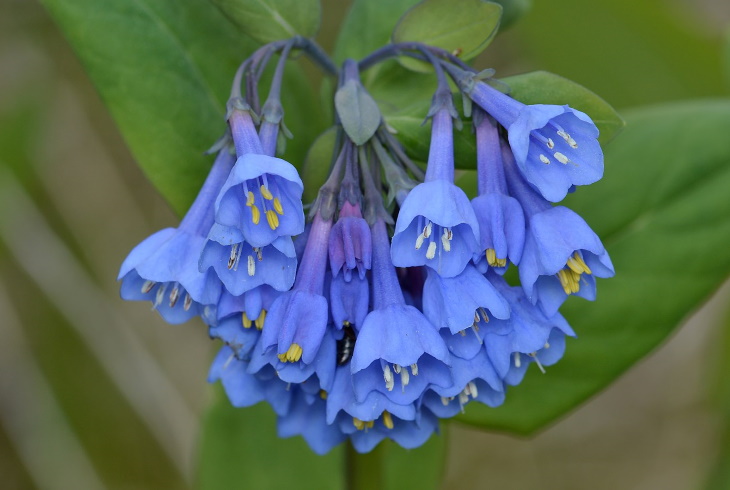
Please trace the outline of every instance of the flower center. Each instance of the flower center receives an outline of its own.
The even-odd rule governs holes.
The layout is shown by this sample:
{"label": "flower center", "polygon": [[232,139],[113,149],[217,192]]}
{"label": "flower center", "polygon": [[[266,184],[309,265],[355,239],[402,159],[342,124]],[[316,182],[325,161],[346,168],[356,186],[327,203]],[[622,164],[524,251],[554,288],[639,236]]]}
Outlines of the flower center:
{"label": "flower center", "polygon": [[[153,304],[153,309],[158,308],[164,300],[169,284],[167,282],[160,284],[154,281],[146,280],[141,287],[141,292],[144,294],[148,294],[157,286],[157,290],[155,296],[155,300]],[[169,301],[168,305],[170,308],[174,308],[178,301],[182,292],[185,292],[183,307],[184,311],[189,311],[192,305],[193,301],[191,297],[181,286],[178,282],[172,282],[172,289],[168,297]]]}
{"label": "flower center", "polygon": [[507,261],[506,257],[504,258],[498,258],[495,249],[489,248],[485,252],[487,263],[492,267],[506,267]]}
{"label": "flower center", "polygon": [[544,153],[552,153],[552,157],[560,163],[564,165],[570,163],[577,165],[570,160],[570,158],[560,151],[554,151],[556,146],[555,141],[550,137],[543,134],[543,130],[547,132],[546,128],[551,127],[557,136],[563,139],[570,149],[575,150],[578,148],[578,144],[572,136],[568,133],[559,125],[551,121],[546,127],[539,130],[534,130],[530,133],[530,137],[539,147],[543,146],[547,148],[547,152],[538,154],[540,161],[545,164],[549,164],[553,161]]}
{"label": "flower center", "polygon": [[259,316],[253,321],[249,318],[245,312],[242,313],[242,323],[243,327],[247,329],[254,325],[255,325],[256,329],[260,331],[263,329],[264,324],[267,313],[266,309],[262,309]]}
{"label": "flower center", "polygon": [[277,356],[281,362],[296,362],[300,360],[302,355],[303,350],[301,346],[295,343],[292,343],[286,352],[282,354],[278,354]]}
{"label": "flower center", "polygon": [[285,214],[279,197],[274,195],[279,193],[274,182],[269,183],[266,173],[257,178],[247,181],[242,184],[244,192],[247,198],[246,202],[246,206],[251,208],[251,218],[254,225],[258,225],[260,221],[262,212],[266,217],[267,222],[270,228],[274,231],[279,225],[279,215]]}
{"label": "flower center", "polygon": [[557,276],[565,293],[569,295],[579,292],[581,276],[583,273],[588,274],[592,273],[590,268],[586,265],[579,252],[577,250],[568,260],[564,268],[558,271]]}
{"label": "flower center", "polygon": [[[451,252],[451,242],[453,238],[453,233],[451,228],[443,227],[433,224],[429,219],[418,236],[415,243],[415,249],[419,251],[427,239],[428,243],[426,254],[426,259],[434,259],[438,250],[440,256],[441,250],[447,252]],[[441,237],[438,241],[434,238],[437,236]],[[421,221],[422,217],[418,219]]]}
{"label": "flower center", "polygon": [[[392,372],[389,364],[385,364],[383,368],[383,374],[386,388],[388,391],[392,391],[395,385],[395,380],[394,373],[401,376],[400,377],[403,393],[405,390],[405,386],[409,384],[410,380],[410,375],[408,372],[408,367],[404,367],[398,364],[393,364]],[[410,365],[412,375],[417,376],[419,372],[417,363],[415,363]]]}

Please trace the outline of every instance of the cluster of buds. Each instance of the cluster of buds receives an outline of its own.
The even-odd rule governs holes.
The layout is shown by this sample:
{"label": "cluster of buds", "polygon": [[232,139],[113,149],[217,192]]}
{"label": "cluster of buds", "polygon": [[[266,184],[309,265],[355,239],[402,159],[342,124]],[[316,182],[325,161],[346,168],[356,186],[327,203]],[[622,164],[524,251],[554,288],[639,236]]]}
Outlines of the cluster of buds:
{"label": "cluster of buds", "polygon": [[[520,383],[531,363],[541,370],[559,360],[573,331],[558,310],[569,295],[595,299],[596,277],[612,277],[613,266],[599,238],[579,216],[566,207],[554,205],[576,187],[600,180],[604,164],[596,127],[588,116],[567,106],[524,105],[495,88],[449,54],[424,45],[391,45],[357,63],[351,60],[338,72],[312,42],[298,38],[264,46],[243,63],[235,78],[227,114],[229,131],[217,146],[218,156],[197,198],[177,229],[161,230],[138,245],[123,263],[119,276],[124,299],[147,300],[171,324],[201,316],[211,335],[225,343],[211,366],[209,381],[221,381],[232,404],[243,408],[266,400],[277,414],[280,437],[302,435],[316,453],[324,453],[349,438],[356,451],[368,452],[386,437],[409,449],[421,445],[438,429],[439,419],[454,417],[474,401],[494,408],[504,402],[507,387]],[[431,119],[430,148],[425,172],[407,156],[406,151],[382,121],[369,134],[356,136],[341,122],[328,177],[305,219],[302,182],[294,166],[276,156],[277,141],[284,130],[279,94],[286,57],[293,47],[305,49],[329,71],[340,73],[340,87],[355,85],[364,94],[358,72],[389,56],[408,55],[432,63],[438,83],[427,118]],[[477,149],[478,196],[471,200],[454,182],[454,124],[459,122],[447,76],[451,77],[465,98],[474,104],[472,117]],[[266,103],[258,110],[256,87],[263,68],[275,51],[282,52]],[[518,269],[519,284],[510,284],[503,276],[511,264]],[[346,104],[338,106],[339,120],[351,120]],[[240,95],[244,76],[248,90]]]}

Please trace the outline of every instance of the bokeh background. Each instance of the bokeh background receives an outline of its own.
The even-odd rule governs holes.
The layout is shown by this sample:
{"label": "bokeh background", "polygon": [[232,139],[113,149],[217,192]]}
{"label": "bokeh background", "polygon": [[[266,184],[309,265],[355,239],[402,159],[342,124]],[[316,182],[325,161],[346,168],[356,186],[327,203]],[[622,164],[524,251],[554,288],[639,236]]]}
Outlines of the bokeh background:
{"label": "bokeh background", "polygon": [[[200,417],[214,392],[204,379],[215,349],[201,321],[172,327],[150,312],[149,305],[121,302],[115,280],[121,261],[136,243],[161,227],[174,226],[178,219],[142,175],[81,66],[37,0],[0,0],[0,489],[189,488],[193,485]],[[730,328],[726,308],[730,287],[724,287],[667,342],[604,392],[534,438],[526,439],[481,432],[452,424],[444,488],[545,489],[665,489],[721,488],[724,474],[730,472],[728,420],[730,416]],[[477,64],[495,67],[502,76],[538,69],[550,70],[588,86],[620,110],[669,101],[730,95],[730,52],[722,34],[730,22],[730,3],[725,0],[542,0],[519,22],[498,37]],[[349,2],[326,0],[322,45],[332,48],[336,27]]]}

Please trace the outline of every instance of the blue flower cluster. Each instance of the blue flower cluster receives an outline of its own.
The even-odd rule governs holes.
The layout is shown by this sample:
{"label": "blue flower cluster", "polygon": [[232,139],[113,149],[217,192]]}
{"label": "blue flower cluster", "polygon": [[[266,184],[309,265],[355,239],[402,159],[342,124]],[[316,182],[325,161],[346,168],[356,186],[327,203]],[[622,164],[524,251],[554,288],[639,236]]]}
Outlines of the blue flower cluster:
{"label": "blue flower cluster", "polygon": [[[357,451],[368,452],[386,437],[409,449],[423,444],[438,428],[439,419],[453,417],[473,401],[495,407],[503,403],[507,387],[520,383],[531,363],[541,370],[561,359],[567,337],[576,335],[558,310],[569,295],[595,300],[597,277],[612,277],[614,268],[600,240],[580,216],[565,207],[553,205],[574,188],[602,178],[603,160],[597,129],[588,116],[567,106],[525,105],[476,80],[463,93],[475,102],[474,122],[477,151],[478,196],[471,200],[454,182],[453,107],[450,96],[434,104],[429,155],[425,176],[409,161],[395,139],[382,128],[359,148],[343,132],[331,173],[311,211],[311,221],[306,226],[302,203],[303,184],[294,166],[274,156],[279,123],[258,125],[255,111],[242,99],[233,99],[228,116],[231,143],[220,150],[203,188],[178,228],[161,230],[138,245],[123,263],[119,276],[123,299],[148,300],[169,323],[179,323],[200,315],[209,327],[210,336],[224,343],[210,370],[209,380],[221,382],[232,404],[242,408],[266,400],[277,414],[279,437],[301,436],[320,454],[349,439]],[[503,276],[511,263],[518,268],[519,285],[510,285]]]}

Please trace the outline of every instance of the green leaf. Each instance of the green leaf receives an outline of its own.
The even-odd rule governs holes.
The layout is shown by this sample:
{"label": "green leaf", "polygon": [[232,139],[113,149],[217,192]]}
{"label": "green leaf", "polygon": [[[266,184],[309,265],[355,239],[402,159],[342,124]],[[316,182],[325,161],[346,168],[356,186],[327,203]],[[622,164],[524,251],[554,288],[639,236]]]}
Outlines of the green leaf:
{"label": "green leaf", "polygon": [[216,400],[204,418],[198,475],[199,488],[203,490],[215,490],[240,488],[261,489],[271,489],[290,488],[319,490],[344,488],[342,468],[344,463],[344,452],[341,445],[324,456],[315,455],[302,438],[281,439],[277,436],[276,417],[269,405],[262,403],[246,409],[233,407],[217,386]]}
{"label": "green leaf", "polygon": [[561,105],[566,104],[589,115],[600,130],[599,140],[603,145],[614,138],[624,127],[625,123],[615,110],[603,99],[588,89],[579,84],[558,75],[544,71],[538,71],[509,77],[500,80],[510,86],[510,95],[521,102],[528,104],[552,104]]}
{"label": "green leaf", "polygon": [[305,37],[314,37],[319,29],[321,21],[321,4],[319,0],[209,0],[215,5],[247,34],[257,41],[263,44],[274,41],[285,39],[298,35]]}
{"label": "green leaf", "polygon": [[491,0],[501,5],[503,9],[502,18],[500,25],[500,29],[503,30],[517,21],[531,9],[532,5],[532,0]]}
{"label": "green leaf", "polygon": [[598,298],[594,303],[571,297],[564,306],[564,314],[578,334],[578,339],[569,339],[564,358],[544,374],[531,368],[522,384],[509,390],[505,404],[497,409],[470,405],[460,420],[480,427],[528,434],[543,427],[598,392],[665,340],[670,333],[711,295],[728,276],[730,269],[730,200],[726,198],[730,183],[730,146],[726,143],[730,129],[730,100],[710,100],[666,105],[640,110],[627,114],[628,125],[622,136],[606,149],[606,172],[603,180],[570,196],[565,203],[584,217],[604,241],[615,265],[616,277],[598,281]]}
{"label": "green leaf", "polygon": [[331,127],[317,137],[307,153],[302,169],[301,176],[304,184],[303,203],[315,202],[319,189],[327,179],[333,160],[333,156],[337,135],[337,127]]}
{"label": "green leaf", "polygon": [[351,140],[357,145],[362,145],[370,139],[378,128],[382,118],[377,104],[359,82],[354,80],[348,80],[335,94],[335,107],[343,128]]}
{"label": "green leaf", "polygon": [[335,46],[334,58],[340,62],[350,58],[358,60],[366,56],[371,52],[389,43],[393,29],[398,19],[411,7],[416,4],[419,0],[354,0],[350,9],[342,24]]}
{"label": "green leaf", "polygon": [[[448,50],[466,61],[472,59],[484,50],[496,34],[499,27],[502,9],[499,4],[482,0],[462,0],[456,3],[451,0],[423,0],[403,15],[393,31],[392,39],[394,43],[416,41]],[[400,62],[412,69],[422,71],[431,69],[428,64],[404,58]]]}
{"label": "green leaf", "polygon": [[[147,176],[179,213],[183,213],[194,199],[214,158],[202,154],[225,131],[224,108],[236,66],[257,46],[245,37],[211,4],[204,0],[109,0],[102,2],[94,0],[43,0],[44,4],[71,43],[112,114],[133,154]],[[299,141],[314,135],[321,129],[310,86],[301,81],[301,74],[287,74],[282,97],[287,113],[287,123],[296,137],[284,155],[296,165],[306,150]],[[308,118],[298,118],[298,114],[308,114]]]}

